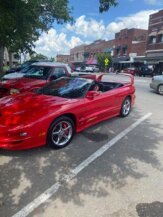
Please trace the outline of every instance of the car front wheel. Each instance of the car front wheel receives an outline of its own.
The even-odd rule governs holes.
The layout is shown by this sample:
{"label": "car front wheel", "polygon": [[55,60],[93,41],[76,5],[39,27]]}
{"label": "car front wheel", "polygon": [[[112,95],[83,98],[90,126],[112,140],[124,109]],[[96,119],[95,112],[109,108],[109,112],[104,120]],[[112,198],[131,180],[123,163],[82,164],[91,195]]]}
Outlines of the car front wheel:
{"label": "car front wheel", "polygon": [[157,92],[161,95],[163,95],[163,84],[160,84],[158,87]]}
{"label": "car front wheel", "polygon": [[121,109],[120,114],[121,117],[125,117],[130,113],[131,107],[131,101],[130,97],[126,97],[123,102],[122,105]]}
{"label": "car front wheel", "polygon": [[57,118],[51,125],[48,132],[47,140],[47,144],[52,148],[53,148],[57,149],[62,148],[68,145],[71,141],[75,132],[75,127],[74,123],[72,119],[66,116],[62,116],[62,117]]}

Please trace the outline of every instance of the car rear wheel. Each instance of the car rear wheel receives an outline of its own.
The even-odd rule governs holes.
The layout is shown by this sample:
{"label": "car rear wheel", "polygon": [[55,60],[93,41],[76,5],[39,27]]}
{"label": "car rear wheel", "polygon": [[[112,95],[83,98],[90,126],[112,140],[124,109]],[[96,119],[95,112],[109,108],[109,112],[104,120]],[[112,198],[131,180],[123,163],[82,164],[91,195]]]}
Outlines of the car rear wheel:
{"label": "car rear wheel", "polygon": [[125,117],[130,113],[131,107],[131,101],[130,97],[126,97],[123,102],[122,105],[121,109],[120,114],[121,117]]}
{"label": "car rear wheel", "polygon": [[161,95],[163,95],[163,84],[160,84],[158,87],[157,92]]}
{"label": "car rear wheel", "polygon": [[47,140],[47,144],[52,148],[53,148],[57,149],[62,148],[68,145],[71,141],[75,132],[75,127],[74,123],[72,119],[66,116],[62,116],[62,117],[57,118],[51,125],[48,132]]}

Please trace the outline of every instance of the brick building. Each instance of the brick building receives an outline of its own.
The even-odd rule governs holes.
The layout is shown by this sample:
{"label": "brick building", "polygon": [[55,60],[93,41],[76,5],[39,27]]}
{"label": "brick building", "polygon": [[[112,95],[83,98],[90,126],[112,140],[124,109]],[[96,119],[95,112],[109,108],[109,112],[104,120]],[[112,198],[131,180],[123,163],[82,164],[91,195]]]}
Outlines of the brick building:
{"label": "brick building", "polygon": [[82,44],[84,45],[77,46],[70,50],[70,62],[77,66],[78,65],[84,64],[88,61],[92,60],[93,63],[93,60],[97,60],[97,54],[100,53],[108,53],[113,54],[114,42],[114,40],[107,41],[103,40],[98,40],[88,45]]}
{"label": "brick building", "polygon": [[98,52],[99,53],[108,53],[112,54],[114,46],[114,39],[112,40],[107,41],[103,40],[99,40],[95,41],[94,42],[90,44],[85,46],[85,51],[84,55],[85,61],[87,61],[91,59],[97,59]]}
{"label": "brick building", "polygon": [[146,59],[147,63],[149,63],[157,65],[157,69],[161,74],[163,71],[163,10],[160,10],[160,11],[154,14],[150,15],[149,22],[148,32],[148,36],[146,52]]}
{"label": "brick building", "polygon": [[150,15],[149,22],[148,34],[147,47],[146,51],[147,57],[151,57],[162,56],[163,58],[163,10],[162,10],[157,13]]}
{"label": "brick building", "polygon": [[121,62],[122,61],[127,61],[131,60],[132,57],[137,56],[145,56],[146,47],[147,31],[148,30],[140,29],[133,28],[131,29],[124,29],[119,32],[115,34],[115,41],[114,58],[114,62],[117,63]]}
{"label": "brick building", "polygon": [[58,62],[69,63],[70,59],[70,55],[59,54],[57,55],[56,56],[56,62]]}
{"label": "brick building", "polygon": [[75,47],[71,49],[70,50],[70,62],[77,66],[78,65],[79,65],[84,62],[85,45],[84,43],[83,45],[80,45]]}

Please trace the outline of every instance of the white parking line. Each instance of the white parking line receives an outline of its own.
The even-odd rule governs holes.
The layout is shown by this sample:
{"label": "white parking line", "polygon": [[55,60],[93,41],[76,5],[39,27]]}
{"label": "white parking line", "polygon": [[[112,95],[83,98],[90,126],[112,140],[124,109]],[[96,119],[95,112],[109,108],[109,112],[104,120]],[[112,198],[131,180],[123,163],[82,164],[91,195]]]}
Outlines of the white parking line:
{"label": "white parking line", "polygon": [[76,176],[84,169],[88,166],[99,157],[103,154],[110,148],[114,145],[121,139],[135,128],[152,115],[152,113],[149,113],[144,116],[131,125],[119,134],[110,141],[103,146],[91,155],[74,169],[70,171],[70,173],[66,175],[59,181],[53,185],[27,205],[14,215],[11,217],[25,217],[27,216],[39,206],[45,202],[57,192],[62,185],[64,185],[65,182],[68,182],[67,183]]}

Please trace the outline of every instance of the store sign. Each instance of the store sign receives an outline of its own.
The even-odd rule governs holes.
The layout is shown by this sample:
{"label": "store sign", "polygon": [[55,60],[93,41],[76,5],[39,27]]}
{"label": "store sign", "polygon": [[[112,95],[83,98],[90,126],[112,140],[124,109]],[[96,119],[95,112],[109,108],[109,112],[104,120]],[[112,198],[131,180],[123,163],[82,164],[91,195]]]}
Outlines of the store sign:
{"label": "store sign", "polygon": [[137,55],[137,53],[129,53],[129,57],[136,57]]}

